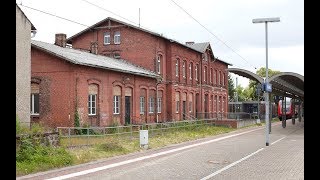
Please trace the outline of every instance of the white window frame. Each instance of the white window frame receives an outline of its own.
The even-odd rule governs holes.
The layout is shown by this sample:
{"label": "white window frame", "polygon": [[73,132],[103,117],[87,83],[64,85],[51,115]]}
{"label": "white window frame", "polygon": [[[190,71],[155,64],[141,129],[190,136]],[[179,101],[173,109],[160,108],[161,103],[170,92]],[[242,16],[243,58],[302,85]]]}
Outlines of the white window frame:
{"label": "white window frame", "polygon": [[145,110],[145,97],[144,96],[140,96],[140,114],[144,114]]}
{"label": "white window frame", "polygon": [[120,44],[121,42],[121,36],[120,31],[116,31],[114,34],[114,44]]}
{"label": "white window frame", "polygon": [[179,59],[176,59],[176,63],[175,67],[176,67],[175,71],[176,73],[176,77],[179,77]]}
{"label": "white window frame", "polygon": [[35,100],[34,96],[37,94],[39,96],[38,100],[39,100],[37,103],[38,103],[39,110],[40,112],[40,104],[39,103],[40,99],[39,93],[31,93],[31,105],[30,109],[31,111],[31,115],[39,115],[39,111],[38,113],[33,112],[35,111],[35,102],[34,98]]}
{"label": "white window frame", "polygon": [[[105,32],[104,35],[104,45],[106,45],[110,44],[111,40],[110,32]],[[106,40],[107,37],[107,42]]]}
{"label": "white window frame", "polygon": [[[88,97],[88,115],[96,115],[96,114],[97,106],[96,108],[97,95],[95,94],[89,94]],[[93,99],[94,96],[94,101]],[[94,114],[93,112],[94,109]]]}
{"label": "white window frame", "polygon": [[186,65],[185,67],[186,61],[183,61],[182,67],[183,69],[182,68],[183,72],[182,71],[183,74],[183,78],[186,78]]}
{"label": "white window frame", "polygon": [[114,96],[113,99],[113,114],[120,114],[120,96],[116,95],[118,96]]}
{"label": "white window frame", "polygon": [[195,78],[198,82],[198,65],[196,65],[195,68]]}
{"label": "white window frame", "polygon": [[161,59],[159,54],[157,57],[157,73],[160,74],[161,74]]}
{"label": "white window frame", "polygon": [[192,63],[190,63],[189,66],[189,68],[190,80],[192,80]]}
{"label": "white window frame", "polygon": [[149,97],[149,113],[154,113],[154,97]]}
{"label": "white window frame", "polygon": [[204,69],[204,77],[203,78],[205,83],[206,81],[206,66]]}
{"label": "white window frame", "polygon": [[157,112],[160,113],[161,113],[162,109],[162,98],[160,97],[158,97],[157,104]]}

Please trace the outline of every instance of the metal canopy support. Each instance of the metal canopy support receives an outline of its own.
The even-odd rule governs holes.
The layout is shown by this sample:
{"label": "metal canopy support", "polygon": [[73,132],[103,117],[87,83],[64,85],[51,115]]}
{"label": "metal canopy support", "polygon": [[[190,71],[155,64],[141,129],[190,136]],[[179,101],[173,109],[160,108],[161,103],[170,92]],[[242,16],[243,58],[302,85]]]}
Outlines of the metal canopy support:
{"label": "metal canopy support", "polygon": [[301,106],[302,108],[301,103],[300,101],[299,106],[298,112],[299,122],[301,122]]}
{"label": "metal canopy support", "polygon": [[295,123],[295,105],[296,107],[295,102],[295,98],[294,100],[293,98],[291,103],[293,104],[293,108],[292,112],[293,110],[292,121],[293,126]]}
{"label": "metal canopy support", "polygon": [[281,107],[282,111],[281,110],[282,114],[282,127],[285,128],[286,126],[286,115],[285,108],[286,110],[285,105],[285,100],[286,98],[284,94],[282,102],[282,109]]}

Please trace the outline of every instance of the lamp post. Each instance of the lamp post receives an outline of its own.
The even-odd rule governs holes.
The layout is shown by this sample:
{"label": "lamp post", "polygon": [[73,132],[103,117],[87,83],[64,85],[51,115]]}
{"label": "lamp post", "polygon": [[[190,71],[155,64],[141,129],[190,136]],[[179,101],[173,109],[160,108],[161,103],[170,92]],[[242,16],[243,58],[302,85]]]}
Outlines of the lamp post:
{"label": "lamp post", "polygon": [[274,18],[265,18],[253,19],[252,22],[255,23],[265,23],[265,27],[266,43],[266,74],[264,92],[265,90],[265,114],[266,132],[266,146],[269,146],[269,108],[269,92],[271,92],[271,89],[269,85],[268,78],[268,26],[268,22],[280,22],[280,18],[278,17]]}

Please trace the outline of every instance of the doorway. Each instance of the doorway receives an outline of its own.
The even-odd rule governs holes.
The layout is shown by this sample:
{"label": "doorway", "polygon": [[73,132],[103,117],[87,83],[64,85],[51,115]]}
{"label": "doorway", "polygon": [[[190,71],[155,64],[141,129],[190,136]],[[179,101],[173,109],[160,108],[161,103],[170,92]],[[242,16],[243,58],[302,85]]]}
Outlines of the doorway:
{"label": "doorway", "polygon": [[130,119],[131,109],[131,96],[125,96],[125,124],[130,124],[130,121],[131,117]]}

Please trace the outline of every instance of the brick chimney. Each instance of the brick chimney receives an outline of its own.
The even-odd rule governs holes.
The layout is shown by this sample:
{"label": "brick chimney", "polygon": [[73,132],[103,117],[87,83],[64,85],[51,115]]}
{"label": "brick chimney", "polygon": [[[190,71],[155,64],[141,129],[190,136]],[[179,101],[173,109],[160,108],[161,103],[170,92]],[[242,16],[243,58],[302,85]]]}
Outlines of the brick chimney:
{"label": "brick chimney", "polygon": [[185,45],[193,45],[194,43],[194,41],[190,41],[185,43],[187,44]]}
{"label": "brick chimney", "polygon": [[55,35],[55,45],[62,47],[64,47],[65,49],[66,45],[66,34],[60,33],[56,34]]}
{"label": "brick chimney", "polygon": [[98,54],[98,43],[96,42],[91,42],[90,47],[90,52],[94,54]]}

